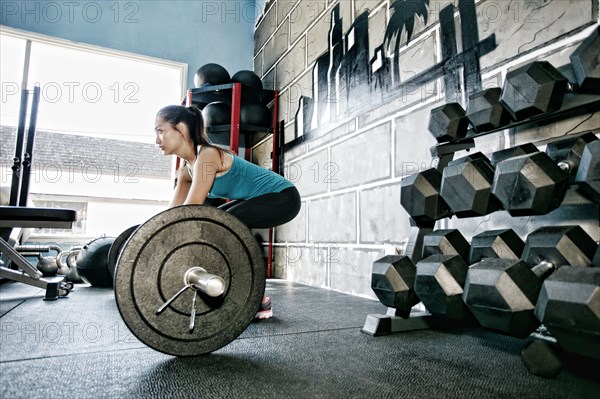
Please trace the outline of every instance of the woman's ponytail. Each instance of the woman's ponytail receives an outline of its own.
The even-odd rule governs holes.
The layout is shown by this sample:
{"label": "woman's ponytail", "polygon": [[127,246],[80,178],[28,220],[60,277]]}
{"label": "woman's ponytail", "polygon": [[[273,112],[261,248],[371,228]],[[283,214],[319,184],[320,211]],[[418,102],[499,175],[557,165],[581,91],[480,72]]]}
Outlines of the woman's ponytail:
{"label": "woman's ponytail", "polygon": [[193,105],[185,108],[189,117],[187,125],[190,132],[190,136],[192,141],[196,147],[204,143],[203,137],[204,133],[204,123],[201,110]]}

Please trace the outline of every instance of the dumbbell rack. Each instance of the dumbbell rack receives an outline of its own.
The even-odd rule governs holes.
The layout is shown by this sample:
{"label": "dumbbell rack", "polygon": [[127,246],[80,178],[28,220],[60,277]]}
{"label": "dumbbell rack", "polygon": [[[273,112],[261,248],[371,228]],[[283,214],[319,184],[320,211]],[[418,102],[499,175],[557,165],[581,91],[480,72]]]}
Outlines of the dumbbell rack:
{"label": "dumbbell rack", "polygon": [[[260,101],[265,105],[272,104],[272,127],[268,128],[245,124],[241,124],[240,118],[242,94],[243,90],[256,90],[239,83],[231,83],[220,85],[207,85],[200,88],[188,89],[185,101],[186,106],[195,105],[202,109],[208,104],[215,101],[224,101],[230,94],[231,116],[231,124],[207,127],[207,133],[222,133],[229,132],[230,136],[229,149],[240,156],[240,134],[249,134],[256,135],[262,133],[267,135],[271,134],[273,138],[272,149],[272,161],[271,170],[276,173],[281,174],[280,163],[280,156],[281,130],[278,123],[278,108],[279,94],[277,90],[260,90]],[[268,235],[267,268],[267,277],[271,277],[273,250],[273,228],[269,228]],[[252,156],[252,146],[247,145],[243,156],[245,160],[250,160]],[[176,171],[180,166],[181,160],[177,157],[176,164]]]}
{"label": "dumbbell rack", "polygon": [[[452,161],[457,152],[475,148],[475,138],[511,129],[542,126],[575,116],[594,113],[600,110],[600,95],[595,94],[569,93],[565,95],[562,107],[558,110],[517,121],[495,129],[478,132],[469,129],[466,137],[439,144],[430,148],[431,158],[437,158],[438,163],[436,167],[440,172]],[[435,316],[424,310],[420,311],[414,308],[408,318],[400,317],[394,309],[389,307],[386,315],[372,314],[367,316],[362,332],[373,336],[385,335],[422,329],[444,329],[467,326],[472,320],[461,323],[453,320]],[[423,237],[434,231],[435,222],[417,223],[410,218],[411,231],[406,248],[406,254],[415,264],[421,260],[421,251],[423,247]]]}

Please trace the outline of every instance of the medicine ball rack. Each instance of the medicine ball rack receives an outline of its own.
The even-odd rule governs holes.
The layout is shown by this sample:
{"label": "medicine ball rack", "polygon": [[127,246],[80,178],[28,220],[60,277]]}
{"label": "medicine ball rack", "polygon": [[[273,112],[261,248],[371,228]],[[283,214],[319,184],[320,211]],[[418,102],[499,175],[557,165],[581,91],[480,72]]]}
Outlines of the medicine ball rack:
{"label": "medicine ball rack", "polygon": [[[280,165],[282,128],[279,127],[278,118],[279,94],[277,90],[268,90],[262,89],[259,94],[260,102],[267,106],[271,103],[272,127],[268,128],[253,125],[241,124],[240,118],[243,90],[256,90],[240,83],[231,83],[219,85],[206,85],[200,88],[188,89],[185,101],[186,106],[195,105],[202,109],[211,102],[220,101],[224,102],[231,106],[231,124],[207,127],[207,133],[224,133],[228,131],[230,135],[229,149],[239,155],[240,147],[240,134],[257,136],[262,133],[261,141],[270,134],[273,138],[272,149],[272,161],[271,170],[279,174],[283,174]],[[271,277],[273,249],[273,231],[271,227],[268,234],[267,277]],[[251,159],[252,145],[246,147],[243,156],[247,161]],[[180,165],[180,159],[176,160],[176,170]]]}
{"label": "medicine ball rack", "polygon": [[243,90],[256,90],[245,86],[240,83],[231,83],[229,84],[206,86],[188,90],[186,101],[186,105],[194,104],[202,109],[211,102],[219,101],[224,102],[231,106],[231,124],[207,127],[207,132],[212,133],[230,132],[230,149],[235,152],[239,147],[239,134],[246,134],[266,133],[271,134],[277,130],[277,121],[276,117],[278,109],[278,92],[271,90],[261,90],[259,97],[262,104],[267,105],[273,102],[273,126],[270,128],[245,124],[241,124],[240,117]]}

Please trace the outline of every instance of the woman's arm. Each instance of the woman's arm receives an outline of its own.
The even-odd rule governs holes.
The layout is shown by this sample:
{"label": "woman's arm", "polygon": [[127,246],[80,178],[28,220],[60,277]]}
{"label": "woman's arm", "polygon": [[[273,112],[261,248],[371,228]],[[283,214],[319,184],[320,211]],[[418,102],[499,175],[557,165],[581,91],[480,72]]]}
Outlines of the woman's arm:
{"label": "woman's arm", "polygon": [[187,196],[190,189],[191,184],[191,180],[184,164],[178,171],[177,184],[175,188],[173,198],[169,206],[169,207],[173,207],[178,206],[183,204]]}
{"label": "woman's arm", "polygon": [[217,173],[218,173],[221,160],[220,153],[218,149],[211,147],[205,147],[200,150],[193,168],[193,178],[186,198],[184,204],[204,204],[204,203],[213,184]]}

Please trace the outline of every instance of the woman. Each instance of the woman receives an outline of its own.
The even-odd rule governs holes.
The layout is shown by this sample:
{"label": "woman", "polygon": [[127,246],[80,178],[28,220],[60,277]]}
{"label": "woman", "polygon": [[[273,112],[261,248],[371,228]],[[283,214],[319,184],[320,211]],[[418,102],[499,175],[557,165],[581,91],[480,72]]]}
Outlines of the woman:
{"label": "woman", "polygon": [[[223,198],[231,201],[219,207],[239,218],[250,228],[270,228],[289,222],[299,213],[301,203],[300,196],[293,184],[278,174],[249,162],[227,150],[222,149],[211,144],[206,135],[201,110],[194,106],[187,107],[172,105],[163,108],[158,112],[155,123],[156,143],[165,155],[176,155],[185,161],[178,171],[176,188],[170,206],[193,204],[204,204],[207,198]],[[257,315],[260,319],[273,317],[270,297],[264,297]]]}

